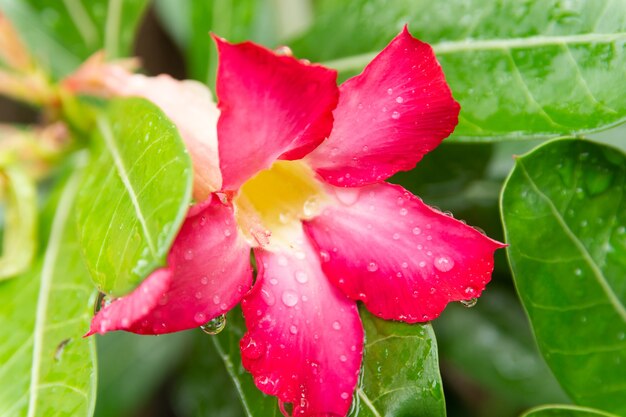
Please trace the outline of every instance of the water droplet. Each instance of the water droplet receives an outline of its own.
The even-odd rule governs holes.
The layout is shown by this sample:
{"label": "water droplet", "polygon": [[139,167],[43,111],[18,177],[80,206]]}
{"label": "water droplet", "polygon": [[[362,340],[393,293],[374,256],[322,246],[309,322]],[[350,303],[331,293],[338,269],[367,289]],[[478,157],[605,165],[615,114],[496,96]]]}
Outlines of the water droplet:
{"label": "water droplet", "polygon": [[295,277],[296,281],[302,284],[305,284],[308,280],[308,275],[303,271],[296,271],[295,273]]}
{"label": "water droplet", "polygon": [[345,355],[341,355],[339,358],[341,362],[346,362],[347,360],[347,356]]}
{"label": "water droplet", "polygon": [[342,329],[341,328],[341,323],[340,325],[339,321],[334,321],[332,325],[333,329],[338,330]]}
{"label": "water droplet", "polygon": [[477,304],[478,300],[477,298],[472,298],[468,300],[462,300],[460,301],[463,306],[467,308],[469,308],[473,307]]}
{"label": "water droplet", "polygon": [[214,304],[218,305],[220,302],[220,296],[218,295],[214,295],[212,299]]}
{"label": "water droplet", "polygon": [[261,291],[263,299],[268,306],[271,306],[275,304],[275,298],[272,292],[267,290],[268,289],[262,289]]}
{"label": "water droplet", "polygon": [[578,267],[575,271],[575,275],[580,276],[582,275],[582,270],[579,268]]}
{"label": "water droplet", "polygon": [[320,257],[322,261],[322,262],[326,262],[330,261],[330,256],[328,252],[323,250],[321,251],[320,252]]}
{"label": "water droplet", "polygon": [[347,392],[343,392],[341,393],[341,397],[343,400],[347,400],[349,398],[349,394]]}
{"label": "water droplet", "polygon": [[400,238],[400,234],[398,233],[394,233],[392,236],[393,240],[399,240]]}
{"label": "water droplet", "polygon": [[396,102],[399,103],[403,103],[404,101],[403,97],[399,96],[396,98]]}
{"label": "water droplet", "polygon": [[202,292],[199,291],[195,293],[195,298],[197,299],[201,299],[203,296]]}
{"label": "water droplet", "polygon": [[206,317],[204,313],[200,312],[199,312],[194,315],[194,321],[199,324],[202,324],[206,322]]}
{"label": "water droplet", "polygon": [[454,262],[450,257],[444,256],[440,256],[435,259],[434,264],[435,268],[442,272],[447,272],[454,268]]}
{"label": "water droplet", "polygon": [[292,290],[285,290],[282,295],[282,301],[284,305],[288,307],[292,307],[296,305],[298,302],[298,296],[296,292]]}
{"label": "water droplet", "polygon": [[201,279],[201,284],[203,285],[207,285],[208,283],[208,278],[207,276],[203,276]]}
{"label": "water droplet", "polygon": [[316,215],[318,211],[319,205],[317,199],[318,198],[313,197],[306,200],[303,206],[303,212],[306,217],[310,217]]}
{"label": "water droplet", "polygon": [[400,113],[396,111],[394,111],[391,116],[393,118],[391,119],[398,120],[400,117]]}
{"label": "water droplet", "polygon": [[405,208],[401,208],[403,209],[400,209],[399,214],[402,216],[406,216],[408,212],[409,211]]}
{"label": "water droplet", "polygon": [[388,88],[387,91],[387,92],[389,95],[393,94],[393,90],[392,88]]}
{"label": "water droplet", "polygon": [[421,234],[421,229],[419,227],[415,227],[412,229],[412,233],[415,235],[417,235]]}
{"label": "water droplet", "polygon": [[207,334],[214,335],[219,333],[225,328],[226,324],[226,319],[224,315],[220,315],[209,321],[201,326],[201,330]]}
{"label": "water droplet", "polygon": [[367,266],[367,270],[370,272],[374,272],[378,270],[378,265],[374,262],[369,262]]}
{"label": "water droplet", "polygon": [[249,334],[245,334],[241,342],[241,347],[242,355],[247,358],[252,360],[260,358],[264,352],[264,347],[261,343],[254,340]]}
{"label": "water droplet", "polygon": [[232,234],[231,233],[230,229],[225,229],[224,231],[224,235],[227,237],[228,237]]}
{"label": "water droplet", "polygon": [[425,261],[421,261],[418,263],[419,267],[423,267],[422,268],[426,266],[426,262]]}
{"label": "water droplet", "polygon": [[343,205],[348,206],[355,204],[358,199],[360,192],[359,188],[349,188],[337,187],[335,190],[336,197]]}
{"label": "water droplet", "polygon": [[267,376],[258,376],[254,378],[255,385],[261,389],[265,393],[271,395],[275,395],[278,390],[278,386],[276,382]]}
{"label": "water droplet", "polygon": [[187,260],[192,260],[193,258],[193,251],[191,250],[186,250],[184,254],[184,259]]}
{"label": "water droplet", "polygon": [[292,335],[296,335],[298,332],[298,330],[296,326],[295,325],[291,325],[290,328],[290,332]]}
{"label": "water droplet", "polygon": [[269,281],[271,285],[276,285],[278,284],[278,280],[275,278],[271,278]]}

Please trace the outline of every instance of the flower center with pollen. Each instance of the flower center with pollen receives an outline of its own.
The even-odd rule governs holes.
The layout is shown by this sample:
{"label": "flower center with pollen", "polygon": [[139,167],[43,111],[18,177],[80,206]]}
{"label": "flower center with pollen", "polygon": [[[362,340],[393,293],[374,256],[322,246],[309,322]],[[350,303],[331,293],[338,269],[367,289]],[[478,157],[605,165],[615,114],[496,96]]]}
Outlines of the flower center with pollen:
{"label": "flower center with pollen", "polygon": [[317,178],[313,170],[300,161],[277,161],[268,169],[260,172],[243,184],[233,201],[235,208],[235,215],[239,228],[254,246],[294,247],[301,235],[301,220],[311,219],[320,213],[322,208],[329,201],[323,185]]}

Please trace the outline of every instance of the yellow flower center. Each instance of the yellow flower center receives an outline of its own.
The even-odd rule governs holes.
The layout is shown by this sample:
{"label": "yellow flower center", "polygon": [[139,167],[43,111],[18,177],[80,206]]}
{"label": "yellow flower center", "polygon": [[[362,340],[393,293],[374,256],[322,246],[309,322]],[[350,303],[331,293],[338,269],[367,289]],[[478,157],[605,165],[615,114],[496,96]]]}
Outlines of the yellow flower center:
{"label": "yellow flower center", "polygon": [[268,169],[260,172],[243,184],[233,201],[235,208],[235,214],[238,225],[243,233],[254,246],[287,247],[293,248],[297,244],[297,240],[301,235],[300,231],[301,227],[300,221],[312,218],[319,214],[324,205],[329,201],[323,185],[317,178],[313,170],[305,164],[299,161],[277,161]]}

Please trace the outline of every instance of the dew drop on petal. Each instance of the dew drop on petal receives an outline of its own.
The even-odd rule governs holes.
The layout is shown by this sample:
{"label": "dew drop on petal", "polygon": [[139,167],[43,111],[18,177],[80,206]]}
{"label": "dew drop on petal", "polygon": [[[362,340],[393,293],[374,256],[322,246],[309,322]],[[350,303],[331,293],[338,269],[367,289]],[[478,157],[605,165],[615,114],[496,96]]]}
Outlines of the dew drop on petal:
{"label": "dew drop on petal", "polygon": [[341,324],[337,321],[334,321],[332,325],[333,329],[338,330],[342,329],[341,328]]}
{"label": "dew drop on petal", "polygon": [[347,400],[349,398],[349,394],[347,392],[343,392],[341,393],[341,397],[343,400]]}
{"label": "dew drop on petal", "polygon": [[393,90],[392,88],[388,88],[387,91],[387,92],[389,95],[393,94]]}
{"label": "dew drop on petal", "polygon": [[292,290],[285,290],[282,295],[282,301],[284,305],[288,307],[292,307],[296,305],[298,302],[298,296],[296,292]]}
{"label": "dew drop on petal", "polygon": [[193,251],[191,250],[186,250],[184,254],[184,259],[187,260],[192,260],[193,258]]}
{"label": "dew drop on petal", "polygon": [[217,305],[219,304],[221,300],[220,301],[220,296],[218,295],[214,295],[212,299],[214,304]]}
{"label": "dew drop on petal", "polygon": [[374,272],[378,270],[378,265],[374,262],[369,262],[367,266],[367,270],[370,272]]}
{"label": "dew drop on petal", "polygon": [[408,212],[409,211],[405,208],[401,208],[403,209],[400,209],[399,214],[402,216],[406,216]]}
{"label": "dew drop on petal", "polygon": [[271,285],[276,285],[278,284],[278,280],[275,278],[271,278],[269,281]]}
{"label": "dew drop on petal", "polygon": [[272,292],[267,290],[268,289],[262,289],[261,291],[262,297],[265,302],[268,306],[271,306],[275,304],[275,298]]}
{"label": "dew drop on petal", "polygon": [[328,252],[323,250],[321,251],[320,252],[320,257],[322,261],[323,262],[329,262],[330,260],[330,256]]}
{"label": "dew drop on petal", "polygon": [[337,198],[343,205],[348,206],[355,204],[358,199],[360,192],[359,188],[350,187],[346,188],[338,187],[335,190],[335,194]]}
{"label": "dew drop on petal", "polygon": [[203,312],[199,312],[194,315],[194,321],[199,324],[204,324],[206,321],[206,317],[204,313]]}
{"label": "dew drop on petal", "polygon": [[308,275],[303,271],[296,271],[295,273],[295,277],[296,281],[302,284],[305,284],[308,280]]}
{"label": "dew drop on petal", "polygon": [[454,262],[450,257],[444,256],[440,256],[435,259],[434,264],[434,265],[436,269],[442,272],[447,272],[451,270],[454,266]]}
{"label": "dew drop on petal", "polygon": [[400,118],[400,113],[396,111],[394,111],[391,116],[392,119],[397,120]]}
{"label": "dew drop on petal", "polygon": [[339,359],[340,359],[341,362],[346,362],[347,360],[347,356],[345,355],[341,355]]}
{"label": "dew drop on petal", "polygon": [[296,326],[295,325],[291,325],[290,328],[290,332],[292,335],[296,335],[298,332],[298,330]]}
{"label": "dew drop on petal", "polygon": [[202,331],[208,334],[213,335],[220,333],[224,329],[226,325],[226,319],[224,315],[220,315],[202,325],[201,328]]}
{"label": "dew drop on petal", "polygon": [[252,360],[257,359],[261,357],[264,351],[264,347],[261,343],[256,341],[247,333],[242,339],[241,343],[241,347],[242,355],[247,358]]}
{"label": "dew drop on petal", "polygon": [[415,227],[412,229],[412,233],[415,235],[420,235],[421,233],[421,229],[419,227]]}

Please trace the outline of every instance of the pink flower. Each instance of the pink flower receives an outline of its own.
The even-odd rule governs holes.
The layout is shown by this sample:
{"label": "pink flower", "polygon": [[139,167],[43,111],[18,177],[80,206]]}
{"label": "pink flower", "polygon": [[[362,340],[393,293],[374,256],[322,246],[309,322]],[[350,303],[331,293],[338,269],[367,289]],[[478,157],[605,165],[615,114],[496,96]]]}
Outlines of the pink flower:
{"label": "pink flower", "polygon": [[[294,416],[344,416],[348,411],[361,365],[364,335],[355,301],[361,301],[378,317],[413,323],[435,319],[449,302],[479,297],[493,270],[493,252],[502,245],[463,223],[432,208],[401,187],[382,182],[396,172],[410,169],[454,130],[459,110],[430,47],[412,37],[405,28],[359,75],[336,87],[336,71],[277,54],[251,43],[231,44],[216,38],[220,56],[217,85],[220,115],[216,125],[221,187],[191,209],[168,256],[168,266],[153,272],[134,292],[111,303],[94,317],[90,333],[124,330],[142,334],[159,334],[197,327],[228,311],[241,301],[248,331],[241,341],[242,360],[260,390],[294,406]],[[258,270],[255,284],[248,256],[252,248]],[[196,171],[206,169],[196,163]]]}

